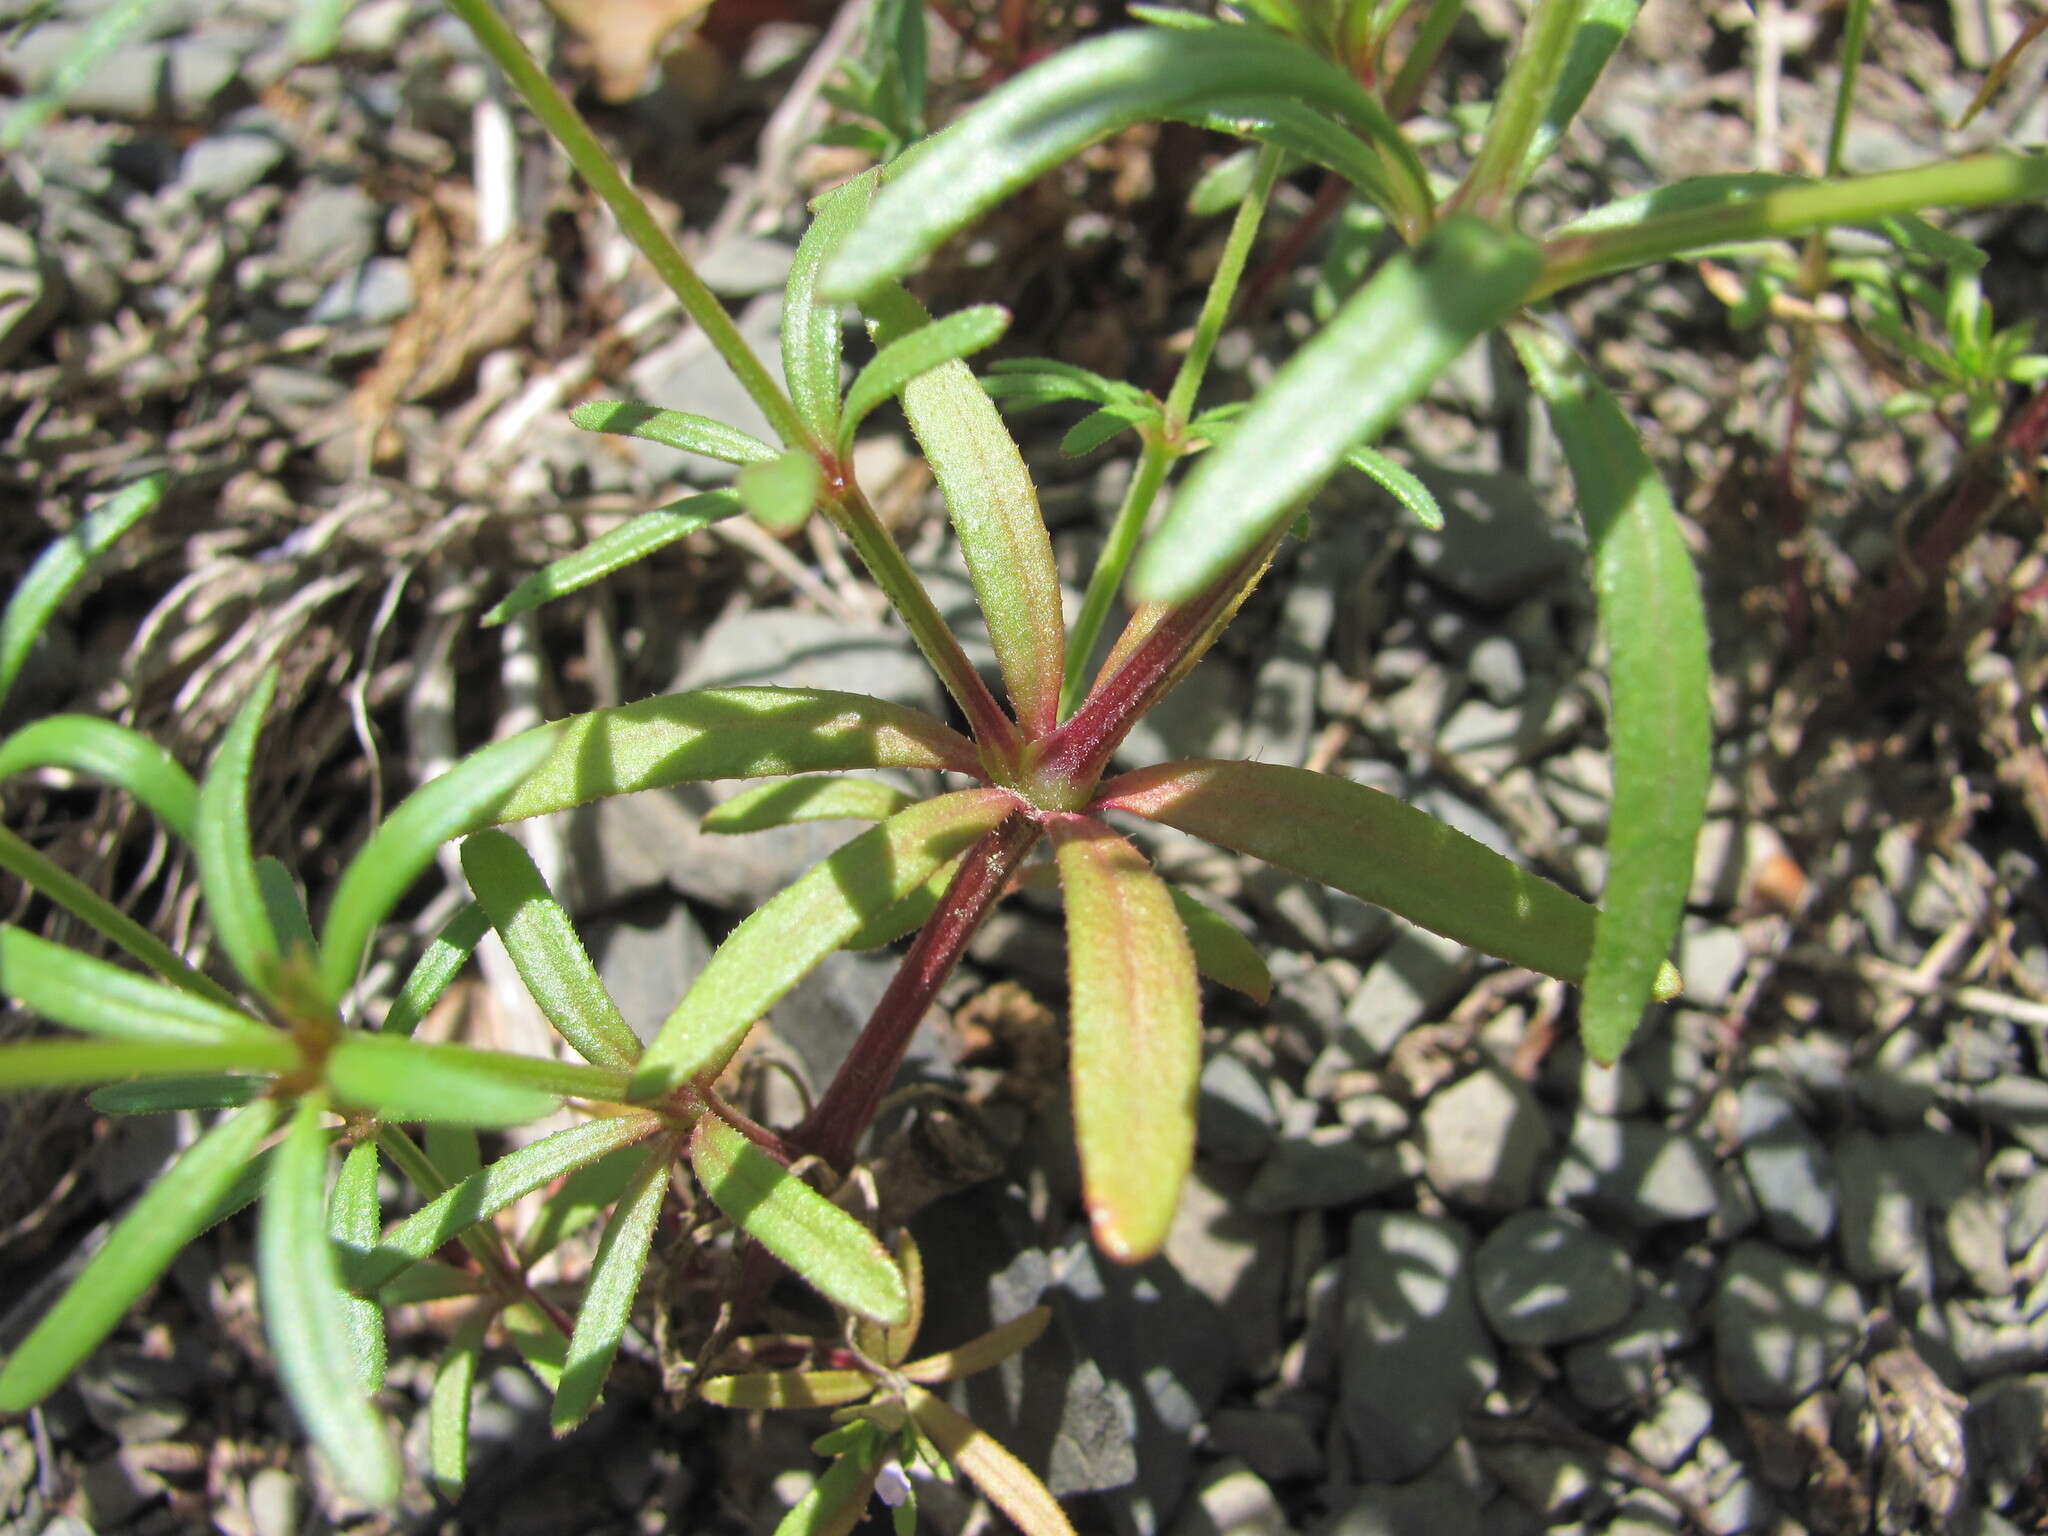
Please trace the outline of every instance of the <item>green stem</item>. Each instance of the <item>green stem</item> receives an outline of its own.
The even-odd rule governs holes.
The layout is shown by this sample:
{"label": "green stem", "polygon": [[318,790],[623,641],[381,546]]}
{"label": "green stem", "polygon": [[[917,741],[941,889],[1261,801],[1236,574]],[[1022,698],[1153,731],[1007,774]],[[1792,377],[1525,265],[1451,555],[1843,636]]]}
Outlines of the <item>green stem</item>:
{"label": "green stem", "polygon": [[1093,571],[1068,642],[1059,711],[1062,721],[1074,713],[1086,691],[1090,668],[1110,610],[1142,534],[1147,514],[1178,452],[1161,434],[1146,432],[1141,455],[1113,523],[1106,545]]}
{"label": "green stem", "polygon": [[464,21],[586,181],[610,207],[621,228],[672,291],[786,445],[809,444],[813,438],[788,396],[747,344],[729,314],[701,280],[670,234],[658,221],[569,100],[555,86],[489,0],[447,0],[451,10]]}
{"label": "green stem", "polygon": [[1523,179],[1530,146],[1547,113],[1584,16],[1588,0],[1539,0],[1496,102],[1480,149],[1462,191],[1452,203],[1495,223],[1503,222]]}
{"label": "green stem", "polygon": [[1849,0],[1845,13],[1840,49],[1840,76],[1833,113],[1826,164],[1826,174],[1831,177],[1840,176],[1855,87],[1864,49],[1869,11],[1869,0]]}
{"label": "green stem", "polygon": [[1463,15],[1464,0],[1434,0],[1422,22],[1395,78],[1385,93],[1384,104],[1389,116],[1398,122],[1413,112],[1425,82]]}
{"label": "green stem", "polygon": [[824,502],[826,513],[853,548],[964,715],[986,761],[991,752],[1003,761],[1013,760],[1021,742],[1017,727],[995,698],[936,607],[924,585],[857,485],[848,479],[841,494]]}
{"label": "green stem", "polygon": [[2048,197],[2048,155],[1999,152],[1839,181],[1774,187],[1744,201],[1645,217],[1633,225],[1557,238],[1545,244],[1546,269],[1529,298],[1533,300],[1606,273],[1639,267],[1725,244],[1795,237],[1831,224],[1866,224],[1888,216],[1940,208],[1968,208]]}
{"label": "green stem", "polygon": [[1087,684],[1089,668],[1115,598],[1143,532],[1146,517],[1173,461],[1185,452],[1184,430],[1240,283],[1273,187],[1285,162],[1285,151],[1269,145],[1260,149],[1251,183],[1237,210],[1186,352],[1163,407],[1163,431],[1145,436],[1144,447],[1112,526],[1103,554],[1092,573],[1067,649],[1059,712],[1063,720],[1078,706]]}

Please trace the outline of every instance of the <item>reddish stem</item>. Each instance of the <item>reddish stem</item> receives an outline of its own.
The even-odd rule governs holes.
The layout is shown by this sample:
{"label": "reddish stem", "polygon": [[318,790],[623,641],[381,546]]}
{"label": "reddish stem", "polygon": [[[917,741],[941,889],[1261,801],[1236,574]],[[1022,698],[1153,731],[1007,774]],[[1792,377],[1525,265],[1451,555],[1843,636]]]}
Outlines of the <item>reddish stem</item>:
{"label": "reddish stem", "polygon": [[852,1162],[854,1149],[893,1081],[920,1022],[974,934],[1041,833],[1040,824],[1021,807],[971,846],[937,910],[919,931],[864,1028],[813,1112],[788,1136],[788,1141],[843,1170]]}

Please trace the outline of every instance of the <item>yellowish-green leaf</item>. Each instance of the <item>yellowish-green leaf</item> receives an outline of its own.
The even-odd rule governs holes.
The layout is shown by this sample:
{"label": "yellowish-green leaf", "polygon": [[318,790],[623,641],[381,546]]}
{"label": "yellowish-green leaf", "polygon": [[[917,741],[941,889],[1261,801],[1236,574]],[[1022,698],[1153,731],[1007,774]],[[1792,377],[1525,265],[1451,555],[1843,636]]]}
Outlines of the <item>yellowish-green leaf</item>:
{"label": "yellowish-green leaf", "polygon": [[9,925],[0,925],[0,991],[50,1021],[103,1037],[155,1042],[224,1045],[243,1041],[257,1049],[282,1042],[279,1034],[246,1015],[180,988],[150,979]]}
{"label": "yellowish-green leaf", "polygon": [[881,821],[914,803],[913,797],[891,785],[871,779],[818,775],[763,785],[735,796],[708,811],[699,823],[704,831],[725,834],[747,833],[802,822],[836,819]]}
{"label": "yellowish-green leaf", "polygon": [[705,1400],[721,1406],[738,1409],[766,1409],[834,1407],[859,1401],[875,1391],[875,1381],[858,1370],[791,1370],[716,1377],[705,1382],[699,1393]]}
{"label": "yellowish-green leaf", "polygon": [[493,626],[587,587],[692,534],[739,513],[743,507],[733,492],[715,491],[687,497],[667,506],[638,515],[573,553],[556,560],[520,583],[482,617],[482,624]]}
{"label": "yellowish-green leaf", "polygon": [[931,1385],[955,1380],[993,1367],[1030,1347],[1042,1336],[1051,1318],[1050,1309],[1041,1306],[1030,1309],[1019,1317],[949,1351],[920,1358],[901,1367],[905,1379]]}
{"label": "yellowish-green leaf", "polygon": [[595,1405],[628,1323],[668,1183],[674,1148],[667,1138],[654,1147],[608,1222],[588,1279],[551,1412],[551,1423],[556,1435],[566,1434],[583,1420]]}
{"label": "yellowish-green leaf", "polygon": [[741,471],[736,483],[737,494],[750,515],[773,532],[785,534],[799,528],[810,515],[822,486],[822,473],[818,461],[807,447],[792,448],[767,463],[751,465]]}
{"label": "yellowish-green leaf", "polygon": [[455,1331],[436,1371],[429,1407],[429,1474],[437,1492],[451,1500],[459,1496],[466,1481],[473,1388],[484,1336],[496,1308],[488,1302],[474,1307]]}
{"label": "yellowish-green leaf", "polygon": [[1200,974],[1262,1003],[1267,1002],[1271,992],[1271,973],[1255,945],[1214,909],[1175,886],[1168,889],[1185,931]]}
{"label": "yellowish-green leaf", "polygon": [[708,417],[635,403],[615,401],[589,401],[574,408],[569,415],[574,425],[592,432],[628,436],[739,465],[763,462],[774,459],[778,450],[750,434]]}
{"label": "yellowish-green leaf", "polygon": [[452,1046],[426,1044],[396,1035],[353,1033],[345,1037],[326,1060],[326,1079],[337,1100],[395,1122],[432,1122],[493,1127],[517,1125],[547,1116],[560,1106],[559,1096],[542,1088],[512,1081],[476,1059],[486,1054]]}
{"label": "yellowish-green leaf", "polygon": [[982,1492],[1029,1536],[1075,1536],[1074,1528],[1043,1483],[997,1440],[921,1386],[910,1385],[904,1400],[917,1426],[958,1470],[966,1474]]}

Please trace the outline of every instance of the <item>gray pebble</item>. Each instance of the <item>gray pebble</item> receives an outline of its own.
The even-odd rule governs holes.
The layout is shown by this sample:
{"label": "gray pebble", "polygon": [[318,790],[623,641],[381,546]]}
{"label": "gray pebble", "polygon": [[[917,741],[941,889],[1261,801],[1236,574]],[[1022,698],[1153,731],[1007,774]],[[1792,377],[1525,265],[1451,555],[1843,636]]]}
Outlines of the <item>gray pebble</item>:
{"label": "gray pebble", "polygon": [[1567,1146],[1549,1185],[1548,1198],[1554,1203],[1583,1203],[1613,1212],[1640,1226],[1705,1218],[1716,1211],[1721,1196],[1712,1160],[1697,1139],[1645,1121],[1613,1119],[1581,1111],[1574,1119]]}
{"label": "gray pebble", "polygon": [[1338,1117],[1360,1140],[1375,1144],[1391,1142],[1406,1134],[1412,1123],[1412,1115],[1400,1102],[1381,1092],[1351,1093],[1340,1098],[1336,1105]]}
{"label": "gray pebble", "polygon": [[1553,1526],[1583,1506],[1595,1486],[1594,1469],[1582,1455],[1564,1448],[1534,1443],[1509,1441],[1484,1447],[1480,1457],[1486,1469],[1518,1503],[1542,1517],[1545,1528]]}
{"label": "gray pebble", "polygon": [[2031,1174],[2015,1191],[2011,1203],[2007,1235],[2008,1254],[2015,1259],[2022,1257],[2048,1232],[2048,1169]]}
{"label": "gray pebble", "polygon": [[1357,1065],[1380,1063],[1407,1029],[1430,1018],[1460,986],[1473,961],[1468,948],[1421,928],[1406,925],[1379,955],[1346,1005],[1339,1041],[1349,1049]]}
{"label": "gray pebble", "polygon": [[301,191],[288,207],[280,232],[276,257],[279,270],[287,276],[328,281],[363,264],[375,250],[379,207],[364,189],[353,184],[314,185]]}
{"label": "gray pebble", "polygon": [[1584,1337],[1620,1322],[1630,1311],[1635,1285],[1628,1258],[1620,1247],[1568,1211],[1527,1210],[1510,1217],[1488,1237],[1475,1254],[1474,1272],[1479,1304],[1495,1334],[1508,1344],[1545,1348]]}
{"label": "gray pebble", "polygon": [[1829,1381],[1849,1358],[1861,1334],[1865,1307],[1854,1285],[1763,1244],[1747,1241],[1736,1244],[1725,1263],[1713,1310],[1717,1362],[1728,1389],[1744,1405],[1763,1408],[1788,1406]]}
{"label": "gray pebble", "polygon": [[1677,1384],[1657,1396],[1648,1414],[1629,1432],[1629,1448],[1652,1466],[1669,1473],[1683,1463],[1712,1425],[1714,1408],[1707,1394],[1688,1384]]}
{"label": "gray pebble", "polygon": [[1851,1278],[1867,1281],[1895,1277],[1929,1261],[1921,1205],[1900,1164],[1875,1137],[1858,1131],[1841,1139],[1835,1159],[1841,1187],[1840,1253]]}
{"label": "gray pebble", "polygon": [[1243,1198],[1248,1209],[1263,1214],[1346,1205],[1405,1183],[1417,1170],[1412,1149],[1405,1147],[1368,1147],[1357,1140],[1346,1126],[1319,1127],[1303,1135],[1282,1136],[1274,1145]]}
{"label": "gray pebble", "polygon": [[1633,1313],[1611,1331],[1572,1345],[1564,1355],[1565,1374],[1575,1397],[1591,1407],[1605,1411],[1647,1399],[1664,1378],[1669,1358],[1690,1341],[1693,1331],[1691,1313],[1671,1297],[1660,1292],[1645,1296]]}
{"label": "gray pebble", "polygon": [[178,174],[178,186],[190,196],[210,204],[224,204],[254,187],[284,163],[290,152],[288,144],[275,132],[253,124],[199,138],[185,149]]}
{"label": "gray pebble", "polygon": [[1277,1408],[1224,1408],[1212,1413],[1207,1422],[1208,1447],[1217,1453],[1241,1459],[1269,1483],[1290,1481],[1319,1476],[1326,1462],[1317,1438],[1298,1414]]}
{"label": "gray pebble", "polygon": [[2002,1506],[2035,1477],[2043,1446],[2044,1426],[2048,1426],[2048,1375],[2011,1375],[1992,1380],[1977,1388],[1970,1396],[1969,1424],[1980,1455],[1973,1469],[1981,1477],[1991,1501]]}
{"label": "gray pebble", "polygon": [[643,1042],[650,1042],[710,958],[712,945],[683,902],[670,902],[585,925],[583,935],[600,978],[626,1021]]}
{"label": "gray pebble", "polygon": [[1470,698],[1461,704],[1437,734],[1434,746],[1455,758],[1463,771],[1481,779],[1496,779],[1515,765],[1520,755],[1519,737],[1522,725],[1521,713],[1478,698]]}
{"label": "gray pebble", "polygon": [[1526,687],[1527,681],[1521,655],[1514,642],[1504,635],[1494,634],[1481,639],[1473,648],[1466,662],[1466,669],[1472,681],[1493,705],[1505,707],[1520,698]]}
{"label": "gray pebble", "polygon": [[1225,1463],[1207,1475],[1189,1497],[1171,1530],[1172,1536],[1291,1536],[1291,1528],[1271,1489],[1253,1470],[1241,1464]]}
{"label": "gray pebble", "polygon": [[410,269],[405,261],[396,257],[375,257],[351,273],[334,280],[312,308],[308,319],[320,324],[377,326],[388,324],[408,312],[414,303]]}
{"label": "gray pebble", "polygon": [[1267,1088],[1259,1073],[1240,1057],[1226,1051],[1212,1056],[1202,1068],[1197,1103],[1197,1143],[1205,1154],[1230,1162],[1246,1162],[1258,1159],[1271,1147],[1278,1128],[1278,1116]]}
{"label": "gray pebble", "polygon": [[1727,1000],[1748,962],[1747,942],[1736,928],[1723,926],[1689,926],[1680,941],[1678,963],[1684,982],[1683,994],[1688,1000],[1707,1008],[1717,1008]]}
{"label": "gray pebble", "polygon": [[1409,533],[1408,547],[1430,580],[1464,599],[1485,608],[1504,609],[1570,571],[1583,554],[1576,542],[1547,512],[1522,476],[1424,471],[1423,477],[1445,511],[1445,526],[1439,531]]}
{"label": "gray pebble", "polygon": [[277,1468],[262,1468],[250,1476],[247,1487],[250,1520],[256,1536],[292,1536],[299,1526],[299,1491],[297,1482],[288,1471]]}
{"label": "gray pebble", "polygon": [[1789,1088],[1774,1079],[1759,1076],[1744,1084],[1737,1097],[1737,1133],[1741,1146],[1742,1165],[1773,1241],[1785,1246],[1810,1247],[1825,1241],[1834,1228],[1838,1212],[1838,1198],[1831,1162],[1824,1146],[1808,1127]]}
{"label": "gray pebble", "polygon": [[1984,1189],[1969,1189],[1947,1206],[1940,1228],[1949,1255],[1979,1293],[1991,1296],[2007,1295],[2014,1288],[2014,1277],[2006,1252],[2007,1213],[2002,1202]]}
{"label": "gray pebble", "polygon": [[705,251],[698,263],[698,272],[704,283],[723,298],[747,298],[781,289],[793,262],[795,248],[785,243],[737,233]]}
{"label": "gray pebble", "polygon": [[1429,1476],[1405,1485],[1377,1485],[1360,1488],[1349,1505],[1323,1531],[1321,1536],[1489,1536],[1497,1529],[1488,1519],[1480,1499],[1454,1479]]}
{"label": "gray pebble", "polygon": [[1971,1107],[1987,1121],[2007,1131],[2036,1156],[2048,1158],[2048,1082],[2035,1077],[2011,1076],[1980,1084],[1971,1091],[1968,1101]]}
{"label": "gray pebble", "polygon": [[1528,1085],[1491,1062],[1432,1096],[1420,1116],[1425,1170],[1431,1186],[1447,1200],[1487,1210],[1515,1210],[1529,1203],[1552,1133]]}
{"label": "gray pebble", "polygon": [[1496,1373],[1494,1348],[1481,1319],[1472,1287],[1469,1239],[1457,1224],[1407,1212],[1367,1212],[1355,1217],[1350,1228],[1345,1284],[1340,1407],[1358,1469],[1366,1478],[1399,1480],[1417,1476],[1459,1436],[1466,1412],[1493,1383]]}
{"label": "gray pebble", "polygon": [[42,336],[62,309],[65,286],[60,269],[43,258],[34,239],[25,231],[11,225],[0,225],[0,368],[9,367],[20,354]]}

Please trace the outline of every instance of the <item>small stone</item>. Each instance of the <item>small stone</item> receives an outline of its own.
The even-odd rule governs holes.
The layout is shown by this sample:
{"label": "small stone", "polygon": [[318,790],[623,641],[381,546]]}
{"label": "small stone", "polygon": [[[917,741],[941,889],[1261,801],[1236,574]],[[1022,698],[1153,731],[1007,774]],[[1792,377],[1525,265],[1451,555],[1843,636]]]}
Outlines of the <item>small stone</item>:
{"label": "small stone", "polygon": [[407,313],[413,305],[412,277],[405,261],[396,257],[376,257],[352,273],[336,279],[316,303],[307,318],[317,323],[333,325],[353,324],[375,326],[387,324]]}
{"label": "small stone", "polygon": [[299,1493],[297,1481],[289,1472],[279,1468],[263,1468],[250,1475],[247,1486],[247,1497],[251,1522],[256,1536],[291,1536],[299,1529]]}
{"label": "small stone", "polygon": [[1850,1357],[1861,1334],[1865,1308],[1855,1286],[1758,1242],[1738,1242],[1726,1260],[1713,1308],[1716,1356],[1724,1381],[1739,1403],[1760,1408],[1788,1407],[1829,1381]]}
{"label": "small stone", "polygon": [[1503,635],[1488,635],[1475,645],[1466,661],[1466,671],[1473,682],[1494,705],[1506,707],[1521,697],[1528,684],[1520,652],[1513,641]]}
{"label": "small stone", "polygon": [[1617,1120],[1581,1111],[1574,1119],[1567,1146],[1549,1185],[1548,1198],[1555,1203],[1584,1203],[1616,1213],[1641,1227],[1712,1216],[1720,1201],[1712,1158],[1695,1138],[1640,1120]]}
{"label": "small stone", "polygon": [[1680,942],[1678,964],[1683,980],[1683,996],[1705,1008],[1717,1008],[1726,1002],[1749,960],[1747,942],[1739,931],[1731,927],[1702,925],[1688,928]]}
{"label": "small stone", "polygon": [[1257,1474],[1245,1465],[1226,1462],[1208,1475],[1194,1491],[1180,1518],[1172,1526],[1172,1536],[1291,1536],[1291,1527],[1271,1490]]}
{"label": "small stone", "polygon": [[1518,1502],[1543,1517],[1546,1527],[1552,1527],[1585,1503],[1595,1486],[1594,1470],[1583,1456],[1567,1449],[1533,1443],[1505,1442],[1485,1447],[1481,1453],[1482,1464]]}
{"label": "small stone", "polygon": [[1690,1312],[1667,1294],[1651,1293],[1616,1329],[1574,1344],[1564,1354],[1566,1377],[1575,1396],[1589,1406],[1603,1411],[1646,1400],[1665,1378],[1668,1359],[1690,1341],[1693,1331]]}
{"label": "small stone", "polygon": [[794,259],[794,247],[782,242],[741,234],[729,236],[704,252],[698,264],[699,277],[716,293],[725,298],[747,298],[782,289]]}
{"label": "small stone", "polygon": [[1584,552],[1539,502],[1525,477],[1502,474],[1463,474],[1425,470],[1422,476],[1445,511],[1443,529],[1408,534],[1407,546],[1430,581],[1483,608],[1502,609],[1530,596],[1575,567]]}
{"label": "small stone", "polygon": [[1407,1108],[1394,1098],[1379,1092],[1361,1092],[1345,1095],[1337,1100],[1336,1107],[1339,1118],[1359,1139],[1370,1144],[1391,1142],[1406,1134],[1413,1121]]}
{"label": "small stone", "polygon": [[1595,748],[1583,746],[1545,760],[1538,773],[1549,802],[1563,820],[1583,831],[1596,832],[1605,829],[1612,797],[1612,767],[1607,755]]}
{"label": "small stone", "polygon": [[1180,1277],[1218,1307],[1237,1358],[1249,1371],[1264,1372],[1279,1355],[1283,1333],[1284,1294],[1289,1267],[1272,1256],[1286,1252],[1290,1226],[1285,1220],[1251,1211],[1242,1196],[1237,1170],[1224,1173],[1198,1163],[1183,1189],[1165,1245],[1164,1254]]}
{"label": "small stone", "polygon": [[1522,725],[1522,714],[1476,697],[1463,702],[1435,736],[1434,747],[1456,758],[1462,771],[1484,779],[1496,779],[1515,765],[1520,756],[1519,737]]}
{"label": "small stone", "polygon": [[1583,1220],[1570,1212],[1530,1210],[1514,1214],[1487,1238],[1474,1257],[1474,1273],[1480,1306],[1496,1335],[1508,1344],[1546,1348],[1590,1335],[1621,1321],[1630,1311],[1635,1283],[1626,1253],[1611,1240],[1591,1230]]}
{"label": "small stone", "polygon": [[162,1478],[139,1462],[126,1446],[84,1466],[80,1475],[80,1491],[88,1518],[95,1529],[108,1530],[122,1527],[167,1491]]}
{"label": "small stone", "polygon": [[1298,1414],[1278,1409],[1219,1409],[1207,1420],[1208,1446],[1219,1454],[1240,1458],[1269,1483],[1308,1479],[1320,1475],[1326,1462],[1317,1438]]}
{"label": "small stone", "polygon": [[1737,1134],[1741,1144],[1742,1165],[1773,1241],[1785,1246],[1810,1247],[1825,1241],[1833,1230],[1839,1209],[1833,1169],[1824,1146],[1808,1127],[1789,1088],[1774,1079],[1759,1076],[1744,1084],[1737,1097]]}
{"label": "small stone", "polygon": [[1855,1100],[1880,1120],[1896,1125],[1916,1125],[1941,1102],[1944,1087],[1939,1059],[1912,1030],[1899,1030],[1880,1047],[1872,1060],[1852,1073],[1851,1084]]}
{"label": "small stone", "polygon": [[650,1042],[709,960],[713,947],[683,902],[645,903],[633,912],[586,925],[583,933],[598,974],[626,1021],[643,1042]]}
{"label": "small stone", "polygon": [[1715,817],[1703,823],[1698,841],[1688,904],[1695,907],[1726,908],[1750,901],[1757,880],[1776,859],[1790,859],[1782,840],[1773,828],[1762,822],[1741,823]]}
{"label": "small stone", "polygon": [[2048,1158],[2048,1082],[2035,1077],[2013,1076],[1978,1085],[1970,1094],[1969,1105],[1987,1121],[2005,1130],[2037,1156]]}
{"label": "small stone", "polygon": [[40,338],[63,307],[63,281],[60,270],[43,258],[33,238],[27,232],[12,225],[0,224],[0,368],[8,367],[29,346]]}
{"label": "small stone", "polygon": [[1629,1433],[1629,1448],[1652,1466],[1667,1473],[1683,1463],[1713,1423],[1713,1407],[1706,1394],[1688,1385],[1675,1385],[1657,1397],[1650,1411]]}
{"label": "small stone", "polygon": [[354,184],[314,185],[300,192],[290,204],[279,233],[277,259],[280,270],[292,276],[329,280],[364,263],[374,253],[379,209],[366,190]]}
{"label": "small stone", "polygon": [[1359,1489],[1350,1505],[1323,1531],[1323,1536],[1490,1536],[1498,1528],[1491,1524],[1480,1499],[1454,1479],[1432,1476],[1402,1485],[1375,1484]]}
{"label": "small stone", "polygon": [[1970,1396],[1969,1425],[1982,1457],[1973,1468],[1984,1481],[1990,1500],[2003,1507],[2018,1491],[2035,1479],[2048,1429],[2048,1375],[2007,1375],[1980,1385]]}
{"label": "small stone", "polygon": [[1496,1065],[1489,1064],[1430,1097],[1421,1117],[1425,1171],[1432,1187],[1446,1199],[1486,1210],[1516,1210],[1528,1204],[1552,1136],[1539,1105],[1526,1083]]}
{"label": "small stone", "polygon": [[1431,785],[1420,790],[1410,798],[1414,806],[1513,862],[1524,863],[1526,858],[1516,841],[1497,819],[1457,794],[1437,785]]}
{"label": "small stone", "polygon": [[1841,1139],[1835,1159],[1841,1186],[1840,1250],[1845,1268],[1853,1279],[1869,1281],[1901,1276],[1929,1259],[1920,1204],[1907,1178],[1877,1139],[1858,1131]]}
{"label": "small stone", "polygon": [[235,128],[195,140],[183,153],[176,184],[191,197],[213,205],[225,204],[256,186],[283,164],[290,152],[288,144],[275,132],[253,125],[245,128]]}
{"label": "small stone", "polygon": [[1415,1478],[1459,1436],[1467,1411],[1494,1382],[1497,1362],[1472,1291],[1469,1238],[1457,1224],[1407,1212],[1365,1212],[1351,1222],[1346,1264],[1340,1407],[1359,1472],[1370,1480]]}
{"label": "small stone", "polygon": [[2006,1251],[2007,1216],[2000,1201],[1983,1189],[1970,1189],[1949,1205],[1942,1219],[1942,1233],[1950,1256],[1979,1292],[1990,1297],[2010,1294],[2015,1282]]}
{"label": "small stone", "polygon": [[1318,1127],[1306,1134],[1283,1136],[1276,1142],[1244,1197],[1247,1208],[1263,1214],[1346,1205],[1400,1185],[1419,1171],[1414,1165],[1412,1149],[1401,1147],[1367,1147],[1357,1140],[1346,1126]]}
{"label": "small stone", "polygon": [[2031,1174],[2013,1193],[2007,1230],[2008,1255],[2016,1259],[2026,1255],[2044,1235],[2048,1235],[2048,1169]]}
{"label": "small stone", "polygon": [[1230,1162],[1250,1162],[1264,1155],[1272,1144],[1280,1123],[1269,1091],[1257,1072],[1244,1059],[1226,1051],[1211,1057],[1202,1069],[1197,1100],[1197,1144],[1205,1154]]}
{"label": "small stone", "polygon": [[1471,965],[1471,952],[1464,946],[1413,925],[1406,925],[1381,953],[1347,1003],[1340,1037],[1359,1065],[1374,1065],[1384,1059],[1401,1036],[1416,1024],[1428,1019],[1461,984]]}

